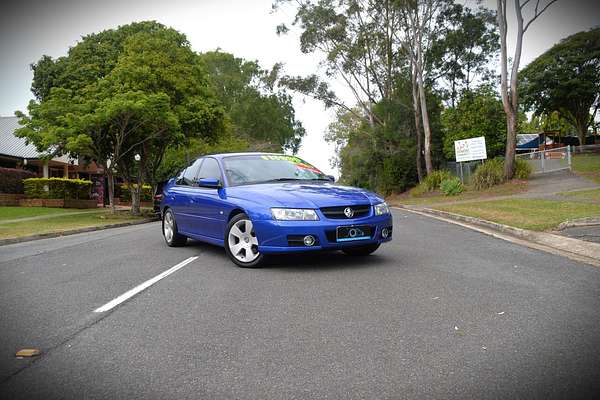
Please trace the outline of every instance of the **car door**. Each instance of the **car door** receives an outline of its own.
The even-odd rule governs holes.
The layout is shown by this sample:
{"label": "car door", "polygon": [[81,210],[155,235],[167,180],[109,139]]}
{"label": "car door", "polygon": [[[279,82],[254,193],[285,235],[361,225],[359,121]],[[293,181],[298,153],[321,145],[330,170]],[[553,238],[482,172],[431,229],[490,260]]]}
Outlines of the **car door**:
{"label": "car door", "polygon": [[[222,239],[224,234],[224,226],[225,218],[223,204],[220,194],[222,189],[216,188],[202,187],[201,185],[194,187],[195,191],[193,198],[193,210],[190,211],[194,232],[211,238]],[[218,179],[222,183],[223,181],[221,169],[217,160],[211,157],[206,157],[199,170],[196,181],[209,178]]]}
{"label": "car door", "polygon": [[181,173],[177,180],[175,185],[169,191],[170,203],[174,213],[178,228],[181,232],[190,233],[195,233],[193,229],[193,219],[191,214],[193,213],[194,195],[197,188],[195,181],[202,163],[203,159],[199,159]]}

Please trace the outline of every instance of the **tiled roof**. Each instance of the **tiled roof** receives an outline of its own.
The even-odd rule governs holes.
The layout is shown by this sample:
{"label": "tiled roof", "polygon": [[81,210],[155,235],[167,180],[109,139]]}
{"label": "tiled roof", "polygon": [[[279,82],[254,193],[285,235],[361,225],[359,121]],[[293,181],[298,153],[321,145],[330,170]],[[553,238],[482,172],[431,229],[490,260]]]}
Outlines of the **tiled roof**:
{"label": "tiled roof", "polygon": [[[21,127],[18,117],[0,117],[0,154],[15,157],[32,159],[41,158],[44,154],[37,151],[36,147],[32,144],[27,144],[25,139],[17,137],[13,134],[15,130]],[[53,160],[66,163],[70,161],[67,155],[59,157],[53,158]]]}

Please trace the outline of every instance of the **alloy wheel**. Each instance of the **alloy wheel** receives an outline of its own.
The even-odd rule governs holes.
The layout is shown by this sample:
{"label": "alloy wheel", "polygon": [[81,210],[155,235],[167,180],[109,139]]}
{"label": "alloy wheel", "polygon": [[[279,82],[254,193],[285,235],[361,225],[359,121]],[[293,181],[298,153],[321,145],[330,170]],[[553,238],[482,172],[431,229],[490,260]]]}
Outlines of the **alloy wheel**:
{"label": "alloy wheel", "polygon": [[258,240],[254,231],[252,222],[248,219],[241,219],[231,226],[228,236],[228,243],[231,254],[239,261],[243,263],[250,263],[256,259],[260,254],[258,251]]}

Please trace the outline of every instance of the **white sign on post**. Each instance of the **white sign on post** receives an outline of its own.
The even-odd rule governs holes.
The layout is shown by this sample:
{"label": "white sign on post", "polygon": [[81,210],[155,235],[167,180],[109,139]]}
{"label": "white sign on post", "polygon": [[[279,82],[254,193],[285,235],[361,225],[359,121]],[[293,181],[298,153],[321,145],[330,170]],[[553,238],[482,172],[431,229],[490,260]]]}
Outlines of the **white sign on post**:
{"label": "white sign on post", "polygon": [[459,140],[454,142],[455,148],[456,162],[461,162],[477,160],[487,159],[487,154],[486,150],[485,137],[470,138],[472,139]]}

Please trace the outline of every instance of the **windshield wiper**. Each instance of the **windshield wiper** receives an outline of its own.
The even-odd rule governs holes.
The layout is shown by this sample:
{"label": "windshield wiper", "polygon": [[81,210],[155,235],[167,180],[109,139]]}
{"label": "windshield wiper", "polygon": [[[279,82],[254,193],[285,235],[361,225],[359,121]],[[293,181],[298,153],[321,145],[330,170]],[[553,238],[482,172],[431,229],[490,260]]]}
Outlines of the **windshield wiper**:
{"label": "windshield wiper", "polygon": [[263,181],[261,182],[278,182],[291,181],[295,181],[304,180],[306,179],[294,178],[273,178],[275,179],[271,179]]}

